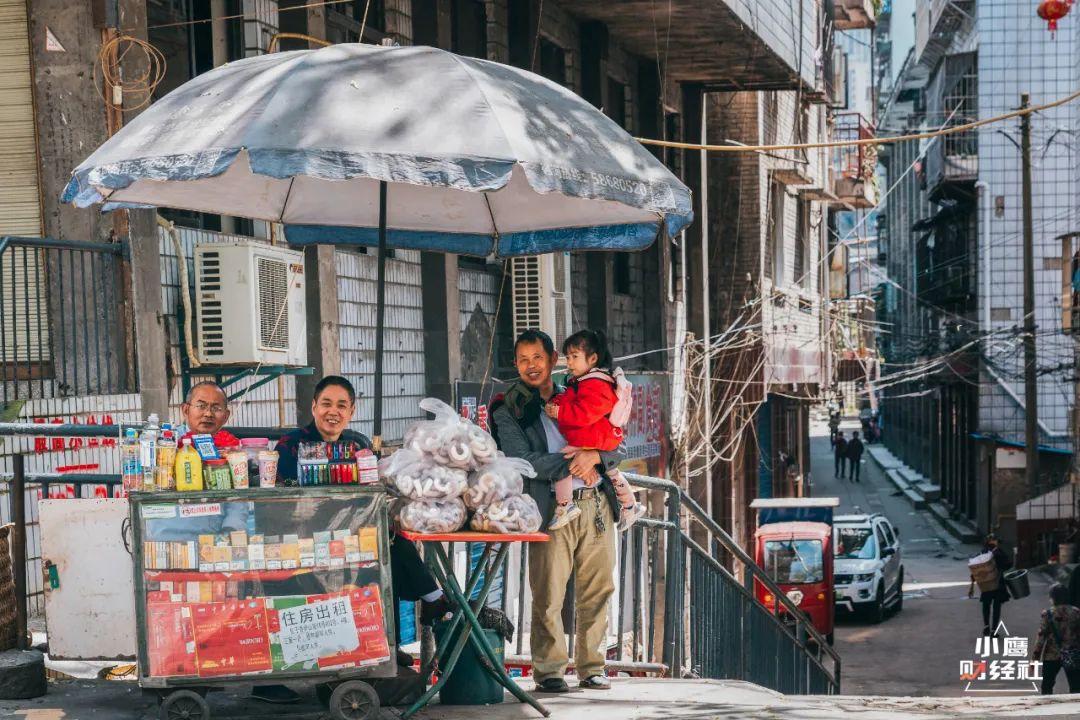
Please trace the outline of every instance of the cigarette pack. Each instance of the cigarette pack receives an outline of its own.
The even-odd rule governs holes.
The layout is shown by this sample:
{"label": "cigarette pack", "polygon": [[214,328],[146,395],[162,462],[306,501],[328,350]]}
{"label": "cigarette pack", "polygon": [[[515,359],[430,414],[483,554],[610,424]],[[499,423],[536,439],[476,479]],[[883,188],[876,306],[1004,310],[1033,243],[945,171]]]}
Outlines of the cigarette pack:
{"label": "cigarette pack", "polygon": [[212,597],[212,601],[216,603],[224,602],[226,599],[226,581],[218,581],[216,580],[211,582]]}
{"label": "cigarette pack", "polygon": [[198,674],[203,677],[265,673],[271,671],[272,667],[269,638],[261,599],[197,605],[192,606],[192,621],[197,653]]}
{"label": "cigarette pack", "polygon": [[351,534],[348,529],[341,529],[332,531],[332,540],[337,541],[342,541]]}
{"label": "cigarette pack", "polygon": [[213,601],[213,583],[210,581],[200,581],[199,586],[199,602],[208,603]]}
{"label": "cigarette pack", "polygon": [[190,609],[187,605],[170,603],[148,605],[146,618],[147,628],[147,652],[149,663],[148,675],[152,677],[166,677],[189,676],[197,674],[194,637],[191,620]]}
{"label": "cigarette pack", "polygon": [[281,544],[298,544],[299,540],[299,536],[296,534],[286,534],[282,536]]}
{"label": "cigarette pack", "polygon": [[249,544],[247,547],[248,558],[249,562],[253,562],[257,560],[261,561],[265,559],[265,555],[264,552],[265,546],[261,544]]}
{"label": "cigarette pack", "polygon": [[376,527],[361,527],[358,532],[360,559],[365,562],[378,560],[378,536]]}
{"label": "cigarette pack", "polygon": [[359,548],[359,537],[354,535],[350,535],[344,539],[345,553],[345,558],[348,563],[356,563],[361,561],[361,556]]}
{"label": "cigarette pack", "polygon": [[231,547],[231,556],[230,569],[234,571],[242,571],[247,569],[248,565],[248,550],[247,546],[237,547]]}
{"label": "cigarette pack", "polygon": [[240,530],[230,532],[230,543],[233,547],[244,546],[248,545],[248,540],[246,531]]}
{"label": "cigarette pack", "polygon": [[330,567],[330,558],[329,543],[321,543],[315,545],[315,565],[318,567]]}
{"label": "cigarette pack", "polygon": [[186,584],[186,602],[191,603],[196,603],[200,602],[201,596],[201,591],[200,589],[201,583],[197,581],[188,581]]}
{"label": "cigarette pack", "polygon": [[313,533],[313,539],[315,544],[328,544],[332,538],[332,534],[328,531],[317,531]]}
{"label": "cigarette pack", "polygon": [[329,544],[330,558],[339,558],[344,559],[345,555],[345,544],[343,540],[334,540]]}
{"label": "cigarette pack", "polygon": [[248,539],[248,544],[265,544],[265,536],[262,534],[251,534]]}

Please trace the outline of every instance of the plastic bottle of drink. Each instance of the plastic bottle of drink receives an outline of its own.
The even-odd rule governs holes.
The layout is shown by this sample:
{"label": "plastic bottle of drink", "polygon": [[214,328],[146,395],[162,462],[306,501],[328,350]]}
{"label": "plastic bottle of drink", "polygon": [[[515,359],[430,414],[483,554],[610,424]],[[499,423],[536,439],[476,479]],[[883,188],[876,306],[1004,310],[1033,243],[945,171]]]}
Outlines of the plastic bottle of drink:
{"label": "plastic bottle of drink", "polygon": [[135,428],[127,428],[120,444],[120,459],[123,489],[127,492],[140,489],[143,481],[139,437]]}
{"label": "plastic bottle of drink", "polygon": [[183,438],[181,449],[177,452],[175,462],[175,482],[177,491],[201,491],[203,487],[203,472],[201,458],[193,446],[190,438]]}
{"label": "plastic bottle of drink", "polygon": [[156,413],[152,413],[149,417],[140,436],[141,458],[143,474],[143,487],[149,491],[155,488],[156,447],[160,433],[159,418]]}
{"label": "plastic bottle of drink", "polygon": [[158,441],[156,451],[155,485],[157,490],[175,490],[174,468],[177,451],[177,444],[172,429],[163,429],[161,437]]}

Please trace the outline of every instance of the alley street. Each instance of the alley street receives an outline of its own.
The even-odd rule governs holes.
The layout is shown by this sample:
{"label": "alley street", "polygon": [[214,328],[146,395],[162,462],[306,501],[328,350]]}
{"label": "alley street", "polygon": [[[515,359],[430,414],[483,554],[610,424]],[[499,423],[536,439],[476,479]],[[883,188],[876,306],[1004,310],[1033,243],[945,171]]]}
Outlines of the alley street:
{"label": "alley street", "polygon": [[[964,685],[959,678],[960,660],[974,658],[975,642],[982,629],[979,600],[966,598],[969,578],[965,559],[979,552],[979,546],[963,544],[946,533],[926,510],[915,511],[906,499],[898,494],[868,454],[864,454],[860,484],[833,479],[833,461],[827,427],[822,423],[811,427],[813,496],[839,496],[838,514],[858,512],[882,512],[899,529],[905,571],[904,606],[900,613],[892,613],[879,625],[838,612],[835,646],[843,659],[843,694],[963,696]],[[1003,606],[1003,618],[1011,636],[1026,636],[1034,643],[1040,609],[1048,605],[1046,578],[1034,572],[1030,577],[1032,595],[1021,600],[1012,600]],[[859,425],[851,420],[840,427],[848,438]],[[1065,692],[1063,675],[1055,690]]]}

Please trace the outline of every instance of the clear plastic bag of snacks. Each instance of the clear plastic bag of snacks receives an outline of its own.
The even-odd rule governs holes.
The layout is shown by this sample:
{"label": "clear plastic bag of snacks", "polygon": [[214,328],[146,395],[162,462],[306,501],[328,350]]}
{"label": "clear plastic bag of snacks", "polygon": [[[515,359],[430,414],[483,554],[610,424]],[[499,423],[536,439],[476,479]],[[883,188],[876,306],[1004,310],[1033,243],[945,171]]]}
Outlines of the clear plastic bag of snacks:
{"label": "clear plastic bag of snacks", "polygon": [[507,533],[531,533],[539,530],[542,520],[538,507],[532,497],[525,495],[515,495],[478,508],[472,518],[470,525],[473,530],[484,532]]}
{"label": "clear plastic bag of snacks", "polygon": [[421,500],[444,500],[460,497],[467,489],[467,473],[463,470],[438,464],[413,450],[406,448],[398,451],[380,462],[380,471],[387,486],[394,493],[410,499]]}
{"label": "clear plastic bag of snacks", "polygon": [[420,453],[439,464],[466,470],[473,470],[494,459],[497,453],[497,447],[491,435],[467,419],[462,417],[449,405],[434,398],[426,398],[419,403],[420,408],[434,415],[434,419],[419,421],[410,426],[404,436],[404,446]]}
{"label": "clear plastic bag of snacks", "polygon": [[468,479],[468,488],[465,492],[464,499],[466,506],[472,510],[523,492],[523,477],[535,477],[535,471],[529,462],[520,458],[508,458],[500,452],[492,461],[469,474]]}
{"label": "clear plastic bag of snacks", "polygon": [[463,502],[459,498],[442,501],[420,500],[412,500],[401,505],[398,518],[399,524],[403,529],[422,533],[445,533],[454,532],[462,528],[465,523],[467,512]]}

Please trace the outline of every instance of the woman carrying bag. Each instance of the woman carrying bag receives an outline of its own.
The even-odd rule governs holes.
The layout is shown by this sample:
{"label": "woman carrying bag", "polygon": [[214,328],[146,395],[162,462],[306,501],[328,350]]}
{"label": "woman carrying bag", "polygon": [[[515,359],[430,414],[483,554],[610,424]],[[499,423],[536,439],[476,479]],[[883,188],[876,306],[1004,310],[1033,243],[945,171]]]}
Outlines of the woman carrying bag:
{"label": "woman carrying bag", "polygon": [[[983,548],[984,553],[991,553],[997,572],[998,583],[995,588],[987,590],[981,589],[980,600],[982,608],[982,616],[984,625],[983,636],[993,636],[997,637],[998,627],[1001,620],[1001,605],[1011,599],[1004,581],[1004,573],[1012,567],[1012,562],[1007,553],[1002,549],[996,536],[991,533],[986,536]],[[972,576],[968,591],[968,598],[974,597],[976,583],[975,575]]]}
{"label": "woman carrying bag", "polygon": [[1053,607],[1042,612],[1042,621],[1033,650],[1033,658],[1044,662],[1041,693],[1045,695],[1052,694],[1056,678],[1060,670],[1064,669],[1071,694],[1080,692],[1080,610],[1069,603],[1069,591],[1063,584],[1053,584],[1049,592]]}

